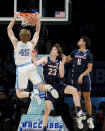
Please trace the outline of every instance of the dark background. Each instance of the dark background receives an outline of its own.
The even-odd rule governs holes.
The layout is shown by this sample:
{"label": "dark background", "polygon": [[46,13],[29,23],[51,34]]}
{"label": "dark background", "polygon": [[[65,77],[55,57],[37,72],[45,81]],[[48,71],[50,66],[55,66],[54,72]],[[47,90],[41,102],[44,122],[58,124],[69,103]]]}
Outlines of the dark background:
{"label": "dark background", "polygon": [[[45,25],[47,24],[42,25],[42,27],[40,35],[41,35],[40,40],[42,37],[45,41],[46,38],[52,42],[59,42],[62,46],[66,55],[68,55],[71,51],[76,45],[76,42],[79,40],[80,36],[84,35],[88,36],[91,40],[92,44],[91,48],[90,48],[94,56],[94,60],[97,61],[104,61],[105,59],[104,43],[105,25],[105,1],[103,0],[79,0],[80,1],[73,0],[72,3],[72,20],[71,24],[67,23],[67,25]],[[7,0],[6,2],[2,0],[1,0],[0,9],[0,16],[13,16],[13,0]],[[0,24],[0,43],[4,43],[5,44],[2,48],[1,46],[0,48],[0,52],[7,49],[4,47],[6,47],[8,47],[8,50],[12,48],[6,32],[7,24]],[[18,10],[23,10],[23,8],[26,8],[33,7],[33,3],[35,4],[34,7],[38,8],[38,0],[35,1],[31,0],[26,0],[24,1],[18,0]],[[18,33],[19,29],[22,28],[18,25],[15,25],[14,29],[15,33]],[[63,4],[63,2],[61,2],[58,0],[56,2],[56,4]],[[45,52],[41,49],[42,50],[38,53],[46,53],[46,49]],[[50,1],[49,4],[50,4],[54,3]],[[49,12],[48,6],[47,8],[48,12]],[[45,46],[45,45],[46,44],[42,45]]]}
{"label": "dark background", "polygon": [[[56,42],[60,44],[62,46],[64,54],[69,55],[74,48],[77,48],[76,44],[80,37],[80,36],[85,35],[91,39],[91,45],[90,49],[93,54],[94,62],[93,77],[93,88],[98,87],[99,89],[103,88],[104,90],[100,90],[100,94],[96,89],[95,94],[99,96],[104,96],[105,88],[104,86],[105,84],[105,80],[103,80],[103,83],[99,84],[96,83],[97,79],[95,79],[96,75],[95,71],[94,70],[97,70],[97,68],[101,68],[102,69],[99,73],[100,77],[99,79],[104,79],[105,75],[105,68],[104,64],[105,60],[105,46],[104,42],[105,28],[105,1],[103,0],[77,0],[79,1],[73,0],[72,3],[72,9],[70,5],[69,12],[69,17],[70,21],[65,24],[63,24],[53,23],[53,25],[46,23],[42,23],[39,42],[38,43],[38,50],[39,54],[48,54],[50,50],[50,49]],[[0,62],[1,66],[8,71],[12,69],[12,71],[10,71],[8,75],[9,77],[10,73],[14,73],[15,75],[15,69],[13,70],[15,66],[13,58],[13,47],[7,35],[7,27],[9,23],[3,24],[1,21],[0,24]],[[57,7],[58,7],[60,11],[62,6],[63,9],[64,0],[60,0],[54,1],[45,0],[44,2],[45,12],[46,15],[51,15]],[[9,0],[5,1],[1,0],[2,1],[0,5],[0,16],[13,16],[13,6],[14,2],[13,0]],[[18,11],[21,11],[25,9],[30,10],[30,7],[39,10],[38,6],[39,4],[39,0],[18,0]],[[15,25],[13,29],[17,38],[19,38],[18,33],[22,27],[20,23]],[[12,82],[12,87],[14,87],[15,79],[14,75],[13,78],[14,79],[8,80]],[[35,28],[30,28],[33,34],[35,30]],[[9,67],[4,65],[9,64]],[[4,7],[4,9],[2,12],[2,7]],[[101,73],[104,72],[103,74]]]}
{"label": "dark background", "polygon": [[[70,14],[70,21],[66,24],[59,24],[47,25],[46,23],[42,23],[42,26],[40,34],[40,39],[38,43],[38,50],[39,54],[48,54],[49,52],[49,48],[57,42],[58,43],[62,46],[64,53],[64,54],[69,55],[71,51],[75,48],[77,48],[76,45],[77,41],[79,40],[80,36],[84,35],[88,36],[91,40],[92,45],[91,45],[90,49],[93,54],[94,58],[94,65],[92,77],[92,96],[96,96],[100,97],[101,96],[105,97],[105,74],[102,73],[105,72],[105,18],[105,0],[72,0],[72,10],[70,7],[70,12],[72,12],[72,14]],[[15,79],[16,75],[15,72],[16,68],[14,63],[13,54],[13,47],[7,35],[7,27],[9,23],[5,23],[0,22],[0,112],[2,112],[2,115],[0,117],[0,130],[4,131],[8,129],[8,131],[17,130],[18,125],[22,114],[27,112],[28,107],[29,103],[29,100],[22,101],[22,100],[17,99],[15,92]],[[4,17],[13,16],[14,13],[13,8],[14,0],[1,0],[0,7],[0,16],[6,16]],[[32,8],[37,8],[38,11],[38,0],[18,0],[18,11],[27,8],[27,9]],[[46,7],[46,3],[44,3],[46,8],[47,9],[46,16],[51,15],[52,16],[53,12],[50,7],[56,8],[54,5],[54,0],[46,0],[48,1],[50,6]],[[103,123],[103,119],[104,115],[99,112],[97,120],[97,125],[99,125],[97,129],[97,131],[101,131],[101,130]],[[22,28],[20,24],[16,24],[13,29],[15,33],[16,37],[18,37],[18,33],[21,28]],[[60,6],[58,5],[60,4],[63,8],[63,4],[62,0],[56,0],[56,5]],[[35,28],[30,28],[33,34],[35,30]],[[103,109],[102,105],[99,110]],[[49,9],[52,13],[50,14]],[[1,101],[1,97],[2,99],[2,104]],[[100,78],[96,77],[100,76]],[[105,106],[105,102],[103,105]],[[10,113],[7,112],[10,111]],[[99,74],[96,73],[98,72]]]}

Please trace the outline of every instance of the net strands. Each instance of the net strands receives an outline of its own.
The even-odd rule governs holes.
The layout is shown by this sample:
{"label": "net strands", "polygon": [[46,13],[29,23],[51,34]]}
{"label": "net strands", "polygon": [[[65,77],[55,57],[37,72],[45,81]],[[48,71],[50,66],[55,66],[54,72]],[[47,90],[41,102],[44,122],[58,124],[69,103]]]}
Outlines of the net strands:
{"label": "net strands", "polygon": [[38,17],[38,13],[37,12],[35,13],[30,13],[24,12],[20,12],[20,16],[22,21],[22,26],[34,26],[36,24]]}

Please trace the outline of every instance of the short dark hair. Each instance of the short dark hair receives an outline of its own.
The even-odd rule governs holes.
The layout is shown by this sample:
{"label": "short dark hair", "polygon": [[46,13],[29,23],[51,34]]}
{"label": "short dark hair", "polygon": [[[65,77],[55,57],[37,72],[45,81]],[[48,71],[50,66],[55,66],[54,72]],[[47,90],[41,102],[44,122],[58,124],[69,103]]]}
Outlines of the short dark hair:
{"label": "short dark hair", "polygon": [[82,39],[83,39],[84,42],[86,42],[86,48],[89,48],[91,45],[91,41],[87,36],[83,36],[79,38]]}

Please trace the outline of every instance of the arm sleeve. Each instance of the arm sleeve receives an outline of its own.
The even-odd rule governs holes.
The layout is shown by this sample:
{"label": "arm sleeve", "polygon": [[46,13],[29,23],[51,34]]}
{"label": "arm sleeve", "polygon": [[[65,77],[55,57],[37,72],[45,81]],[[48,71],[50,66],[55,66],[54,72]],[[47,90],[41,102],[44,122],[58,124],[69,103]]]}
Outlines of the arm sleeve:
{"label": "arm sleeve", "polygon": [[94,64],[93,63],[93,56],[90,52],[87,58],[88,63]]}

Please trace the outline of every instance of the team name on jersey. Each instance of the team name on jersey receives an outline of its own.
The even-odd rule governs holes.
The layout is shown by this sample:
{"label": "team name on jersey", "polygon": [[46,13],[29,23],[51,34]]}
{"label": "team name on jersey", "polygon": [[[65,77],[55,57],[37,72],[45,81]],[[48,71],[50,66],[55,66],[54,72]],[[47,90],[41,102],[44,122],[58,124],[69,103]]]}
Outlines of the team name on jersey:
{"label": "team name on jersey", "polygon": [[87,58],[84,56],[75,55],[75,57],[85,59]]}
{"label": "team name on jersey", "polygon": [[53,68],[59,69],[58,68],[57,66],[49,65],[48,66],[48,67]]}

